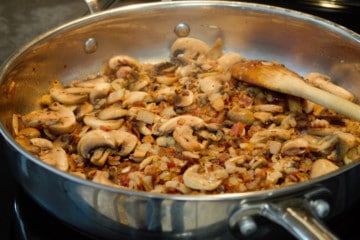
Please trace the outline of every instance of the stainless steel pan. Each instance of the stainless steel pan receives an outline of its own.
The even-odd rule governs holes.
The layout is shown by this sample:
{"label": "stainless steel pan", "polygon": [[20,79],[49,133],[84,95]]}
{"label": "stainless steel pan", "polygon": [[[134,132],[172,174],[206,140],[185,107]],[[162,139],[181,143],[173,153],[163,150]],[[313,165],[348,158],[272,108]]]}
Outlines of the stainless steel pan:
{"label": "stainless steel pan", "polygon": [[[360,198],[360,170],[359,163],[347,166],[335,172],[308,182],[275,190],[245,193],[204,196],[189,196],[161,195],[122,190],[85,181],[48,166],[25,151],[11,137],[11,116],[13,112],[24,113],[34,109],[36,100],[46,91],[54,79],[59,79],[64,83],[98,71],[107,59],[117,53],[127,54],[143,60],[156,60],[168,58],[169,46],[180,35],[188,35],[212,43],[219,37],[223,39],[225,50],[238,52],[247,58],[278,60],[301,74],[312,71],[327,73],[339,84],[360,96],[360,36],[335,24],[316,17],[293,11],[264,5],[234,2],[200,1],[181,1],[131,5],[90,15],[63,25],[38,37],[16,52],[0,69],[0,104],[1,134],[6,144],[1,159],[9,164],[17,180],[38,203],[60,219],[81,230],[102,238],[115,239],[121,238],[164,239],[230,239],[253,236],[261,233],[262,227],[257,219],[266,218],[282,226],[299,239],[336,239],[326,228],[324,222],[347,209]],[[174,32],[175,27],[180,27],[181,31]]]}

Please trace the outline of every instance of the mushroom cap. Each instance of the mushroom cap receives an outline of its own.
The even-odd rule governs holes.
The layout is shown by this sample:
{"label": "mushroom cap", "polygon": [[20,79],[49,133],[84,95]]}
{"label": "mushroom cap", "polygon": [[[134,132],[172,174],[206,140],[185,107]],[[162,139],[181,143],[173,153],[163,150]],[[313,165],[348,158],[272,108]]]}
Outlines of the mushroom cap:
{"label": "mushroom cap", "polygon": [[339,167],[330,161],[326,159],[317,159],[313,164],[310,173],[310,178],[314,178],[319,177],[326,174],[334,171],[338,169],[339,169]]}
{"label": "mushroom cap", "polygon": [[46,109],[40,110],[36,110],[25,115],[21,118],[23,122],[26,127],[42,127],[47,128],[54,134],[61,134],[71,132],[74,128],[76,124],[76,118],[74,113],[71,109],[64,106],[57,102],[55,102]]}
{"label": "mushroom cap", "polygon": [[134,134],[121,130],[114,130],[115,131],[112,131],[113,136],[114,136],[117,147],[120,147],[121,145],[121,149],[119,153],[121,156],[125,156],[131,153],[135,148],[138,143],[138,139]]}
{"label": "mushroom cap", "polygon": [[102,147],[110,148],[115,149],[116,147],[116,143],[114,135],[110,132],[101,130],[100,129],[96,129],[88,132],[83,135],[80,139],[77,147],[78,151],[82,157],[87,158],[89,158],[90,153],[95,149]]}
{"label": "mushroom cap", "polygon": [[201,167],[199,164],[195,164],[187,169],[184,174],[183,176],[184,184],[188,187],[189,187],[193,189],[204,190],[210,191],[216,189],[221,184],[224,179],[228,177],[228,175],[227,171],[223,168],[219,167],[208,172],[207,171],[203,172],[200,172]]}
{"label": "mushroom cap", "polygon": [[103,120],[96,117],[94,116],[88,115],[83,118],[83,122],[87,125],[94,129],[104,128],[113,130],[118,129],[121,127],[124,121],[124,119],[115,119]]}
{"label": "mushroom cap", "polygon": [[40,155],[40,159],[46,163],[55,167],[63,171],[67,171],[69,167],[68,158],[67,154],[63,148],[59,147],[54,147],[44,154]]}
{"label": "mushroom cap", "polygon": [[168,120],[162,124],[161,125],[158,130],[159,130],[160,133],[165,133],[172,132],[175,128],[176,126],[181,125],[188,125],[192,127],[199,128],[203,127],[206,125],[205,121],[201,118],[190,115],[182,115],[180,116],[174,117]]}
{"label": "mushroom cap", "polygon": [[89,89],[83,88],[62,88],[54,87],[49,90],[51,96],[54,100],[63,104],[71,105],[72,104],[79,104],[84,102],[88,100],[88,97]]}
{"label": "mushroom cap", "polygon": [[107,148],[116,149],[120,147],[119,155],[123,156],[127,155],[132,152],[135,148],[138,142],[138,138],[134,135],[128,132],[122,130],[118,130],[106,131],[99,129],[94,129],[86,133],[81,137],[77,147],[79,154],[85,158],[90,158],[91,153],[96,149],[101,148]]}
{"label": "mushroom cap", "polygon": [[76,118],[74,113],[71,109],[64,106],[60,104],[55,103],[49,107],[51,110],[56,112],[58,116],[58,121],[54,124],[50,124],[49,127],[50,131],[54,134],[61,134],[71,132],[74,128],[77,122],[76,123]]}
{"label": "mushroom cap", "polygon": [[205,55],[209,52],[210,48],[206,43],[198,39],[187,37],[183,37],[185,38],[178,38],[173,44],[170,51],[171,51],[171,55],[172,57],[176,57],[181,54],[183,55],[184,59],[194,59],[201,55]]}

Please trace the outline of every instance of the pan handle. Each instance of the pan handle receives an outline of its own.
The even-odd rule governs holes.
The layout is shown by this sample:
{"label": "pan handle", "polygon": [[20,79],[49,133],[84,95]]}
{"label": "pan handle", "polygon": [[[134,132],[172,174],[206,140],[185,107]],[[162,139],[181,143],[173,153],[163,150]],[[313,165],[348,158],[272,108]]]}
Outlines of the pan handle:
{"label": "pan handle", "polygon": [[257,226],[253,218],[255,215],[264,217],[280,225],[295,237],[298,239],[308,239],[333,240],[338,239],[324,224],[320,219],[327,216],[330,211],[330,206],[327,201],[323,199],[311,200],[299,197],[295,197],[281,201],[275,202],[248,203],[244,204],[229,217],[229,227],[234,230],[240,230],[240,234],[246,237],[249,237],[257,232]]}
{"label": "pan handle", "polygon": [[84,0],[88,7],[90,14],[93,14],[109,8],[112,4],[116,2],[116,0]]}
{"label": "pan handle", "polygon": [[87,5],[91,15],[92,14],[93,14],[100,11],[99,2],[98,0],[85,0],[85,2]]}

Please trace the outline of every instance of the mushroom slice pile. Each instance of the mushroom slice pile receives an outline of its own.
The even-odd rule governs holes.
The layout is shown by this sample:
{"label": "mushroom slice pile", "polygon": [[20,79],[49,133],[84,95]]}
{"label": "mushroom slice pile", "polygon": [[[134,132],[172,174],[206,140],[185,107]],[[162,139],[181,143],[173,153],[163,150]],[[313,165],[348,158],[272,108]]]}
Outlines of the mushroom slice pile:
{"label": "mushroom slice pile", "polygon": [[[14,137],[21,146],[47,164],[85,179],[114,187],[139,191],[173,194],[206,194],[235,193],[278,188],[306,181],[329,173],[360,159],[360,123],[345,117],[319,104],[298,96],[291,96],[251,84],[239,71],[247,72],[247,68],[260,72],[253,66],[272,67],[271,76],[279,77],[289,72],[283,65],[256,60],[246,60],[240,54],[232,52],[224,53],[221,38],[211,46],[199,39],[184,37],[176,40],[169,49],[169,59],[162,62],[141,62],[134,58],[123,54],[115,55],[108,60],[106,67],[95,76],[74,80],[67,85],[53,84],[48,93],[43,96],[41,109],[25,114],[14,113],[13,121]],[[338,86],[325,74],[313,72],[301,77],[296,75],[301,84],[307,84],[322,89],[348,101],[356,101],[349,91]],[[250,72],[257,77],[258,72]]]}

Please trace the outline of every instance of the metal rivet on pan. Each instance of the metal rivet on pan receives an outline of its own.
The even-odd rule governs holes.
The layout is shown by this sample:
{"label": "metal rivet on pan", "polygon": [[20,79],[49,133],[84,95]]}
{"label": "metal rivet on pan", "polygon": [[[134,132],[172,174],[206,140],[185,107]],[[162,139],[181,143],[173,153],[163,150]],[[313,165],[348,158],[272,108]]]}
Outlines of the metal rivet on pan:
{"label": "metal rivet on pan", "polygon": [[241,233],[245,236],[249,236],[255,232],[257,231],[257,225],[253,219],[252,217],[246,216],[239,221],[239,228]]}
{"label": "metal rivet on pan", "polygon": [[184,23],[180,23],[176,25],[174,30],[175,34],[179,37],[187,37],[189,35],[190,31],[190,26],[188,24]]}
{"label": "metal rivet on pan", "polygon": [[94,53],[97,49],[97,44],[98,46],[96,39],[94,38],[89,38],[85,41],[84,45],[84,49],[86,53]]}
{"label": "metal rivet on pan", "polygon": [[318,217],[323,218],[328,216],[330,212],[330,207],[329,203],[324,200],[320,199],[309,202],[312,208],[313,208],[318,216]]}

